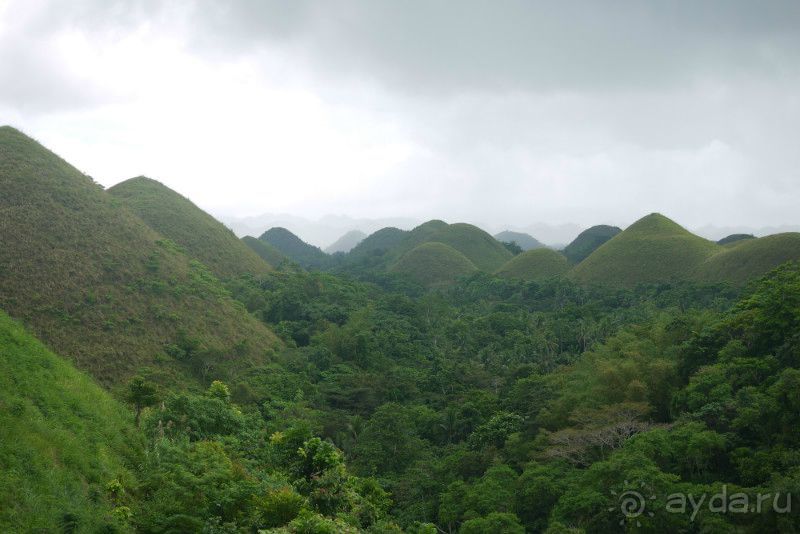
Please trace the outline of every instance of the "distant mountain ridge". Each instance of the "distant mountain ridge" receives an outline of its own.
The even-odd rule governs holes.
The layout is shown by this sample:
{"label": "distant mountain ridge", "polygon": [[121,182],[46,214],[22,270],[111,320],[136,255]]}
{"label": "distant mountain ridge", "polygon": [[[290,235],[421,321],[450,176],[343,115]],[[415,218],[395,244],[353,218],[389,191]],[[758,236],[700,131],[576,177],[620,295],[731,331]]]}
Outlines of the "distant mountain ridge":
{"label": "distant mountain ridge", "polygon": [[275,214],[268,213],[256,216],[239,217],[231,216],[218,217],[240,237],[247,235],[259,236],[272,227],[280,227],[285,228],[307,243],[322,248],[330,245],[348,231],[356,230],[363,232],[368,235],[386,227],[396,227],[408,230],[418,225],[419,221],[415,219],[406,217],[366,218],[351,217],[343,215],[325,215],[316,220],[289,214]]}

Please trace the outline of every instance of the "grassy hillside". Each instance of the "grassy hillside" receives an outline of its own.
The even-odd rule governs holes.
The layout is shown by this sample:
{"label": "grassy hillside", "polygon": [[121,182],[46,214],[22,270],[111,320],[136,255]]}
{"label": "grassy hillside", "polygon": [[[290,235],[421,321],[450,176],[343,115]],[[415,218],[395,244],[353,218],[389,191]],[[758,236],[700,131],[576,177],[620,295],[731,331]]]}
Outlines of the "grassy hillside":
{"label": "grassy hillside", "polygon": [[455,223],[439,230],[431,239],[449,245],[464,254],[477,268],[488,272],[492,272],[507,262],[513,256],[504,246],[489,234],[477,227],[466,223]]}
{"label": "grassy hillside", "polygon": [[365,233],[358,230],[353,230],[346,233],[325,249],[325,253],[332,254],[340,252],[343,253],[347,253],[367,237]]}
{"label": "grassy hillside", "polygon": [[731,245],[739,242],[745,240],[753,239],[756,237],[751,234],[732,234],[717,241],[717,244],[722,245]]}
{"label": "grassy hillside", "polygon": [[178,246],[157,233],[85,175],[36,142],[10,127],[1,127],[0,132],[0,260],[0,307],[25,324],[28,329],[61,355],[68,358],[106,384],[123,380],[145,365],[159,369],[159,380],[170,381],[172,375],[208,380],[262,361],[277,341],[273,334],[230,298],[223,286],[204,265],[187,257]]}
{"label": "grassy hillside", "polygon": [[396,263],[391,266],[390,271],[406,275],[425,286],[435,286],[450,283],[477,270],[476,266],[460,252],[445,244],[436,242],[421,244],[403,255]]}
{"label": "grassy hillside", "polygon": [[526,280],[540,280],[562,275],[570,269],[570,265],[565,256],[558,252],[547,248],[539,248],[541,249],[530,250],[517,255],[500,268],[496,273],[497,275],[508,278],[516,278]]}
{"label": "grassy hillside", "polygon": [[460,252],[480,270],[492,272],[501,266],[511,258],[512,254],[499,242],[489,234],[477,227],[464,223],[448,224],[439,220],[431,220],[415,228],[406,234],[403,240],[394,247],[390,254],[399,257],[421,244],[432,242],[444,243]]}
{"label": "grassy hillside", "polygon": [[580,282],[626,286],[633,286],[639,283],[661,282],[679,279],[688,279],[700,264],[714,254],[720,251],[721,247],[715,243],[696,236],[662,215],[653,213],[641,219],[599,247],[571,271],[571,276]]}
{"label": "grassy hillside", "polygon": [[240,240],[270,265],[277,268],[283,263],[291,260],[274,247],[268,243],[251,236],[245,236]]}
{"label": "grassy hillside", "polygon": [[109,193],[137,215],[158,233],[178,244],[192,257],[202,262],[218,277],[227,278],[247,273],[263,274],[271,270],[269,265],[236,237],[232,231],[184,197],[155,180],[143,177],[137,177],[120,183],[108,189]]}
{"label": "grassy hillside", "polygon": [[323,269],[329,267],[332,262],[331,257],[320,249],[303,241],[297,236],[285,228],[279,227],[273,227],[262,234],[259,239],[269,244],[293,261],[306,268],[319,269]]}
{"label": "grassy hillside", "polygon": [[89,378],[63,359],[53,354],[4,313],[0,312],[0,441],[0,532],[118,532],[111,527],[118,526],[111,513],[116,504],[108,485],[115,480],[130,490],[135,484],[129,466],[139,462],[142,446],[133,424],[133,415],[116,402]]}
{"label": "grassy hillside", "polygon": [[582,232],[568,245],[564,248],[563,253],[571,263],[575,264],[579,263],[603,244],[621,232],[620,228],[614,226],[602,225],[596,225]]}
{"label": "grassy hillside", "polygon": [[392,227],[386,227],[375,232],[368,236],[357,245],[347,254],[346,261],[350,264],[368,264],[374,267],[379,266],[386,267],[391,260],[395,259],[395,253],[400,245],[407,237],[410,232]]}
{"label": "grassy hillside", "polygon": [[693,277],[702,281],[725,281],[740,284],[763,275],[786,261],[800,260],[800,233],[783,233],[755,239],[740,240],[716,253],[698,266]]}
{"label": "grassy hillside", "polygon": [[494,235],[495,239],[501,242],[514,242],[524,251],[526,251],[544,247],[545,245],[540,242],[532,236],[526,233],[509,231],[504,231]]}

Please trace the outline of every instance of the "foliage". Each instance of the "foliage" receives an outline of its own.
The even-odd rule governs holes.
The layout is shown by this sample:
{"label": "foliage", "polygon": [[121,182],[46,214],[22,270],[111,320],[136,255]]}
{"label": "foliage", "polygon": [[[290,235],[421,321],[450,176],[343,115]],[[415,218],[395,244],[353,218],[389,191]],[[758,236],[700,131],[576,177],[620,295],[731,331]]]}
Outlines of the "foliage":
{"label": "foliage", "polygon": [[0,530],[7,532],[47,531],[60,524],[77,532],[108,530],[121,532],[129,531],[127,510],[131,503],[129,491],[137,485],[135,466],[141,459],[143,443],[133,427],[133,415],[69,363],[53,354],[0,311]]}
{"label": "foliage", "polygon": [[800,233],[782,233],[754,239],[741,240],[723,249],[698,266],[694,276],[699,280],[721,280],[739,284],[743,284],[785,262],[800,259]]}

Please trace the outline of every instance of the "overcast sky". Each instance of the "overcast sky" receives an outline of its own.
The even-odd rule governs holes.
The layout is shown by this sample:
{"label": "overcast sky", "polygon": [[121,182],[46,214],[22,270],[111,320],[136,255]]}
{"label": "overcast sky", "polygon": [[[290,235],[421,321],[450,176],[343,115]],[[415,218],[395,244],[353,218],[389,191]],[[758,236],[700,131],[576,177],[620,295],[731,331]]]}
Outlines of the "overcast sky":
{"label": "overcast sky", "polygon": [[68,1],[0,0],[0,122],[21,128],[106,186],[142,174],[158,179],[214,213],[247,215],[279,211],[309,217],[332,213],[361,217],[411,217],[525,226],[533,222],[624,225],[649,212],[659,211],[692,228],[708,224],[761,226],[800,223],[800,2],[718,1],[543,2],[525,1],[282,1],[198,2],[79,0]]}

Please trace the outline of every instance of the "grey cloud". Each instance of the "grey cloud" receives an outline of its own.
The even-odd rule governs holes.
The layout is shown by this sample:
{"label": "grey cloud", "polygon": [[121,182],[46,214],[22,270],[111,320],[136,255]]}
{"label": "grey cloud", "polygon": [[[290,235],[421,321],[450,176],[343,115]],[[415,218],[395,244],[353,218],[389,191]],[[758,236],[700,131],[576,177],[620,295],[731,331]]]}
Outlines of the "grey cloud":
{"label": "grey cloud", "polygon": [[421,0],[401,2],[375,1],[290,2],[258,1],[229,3],[222,9],[204,1],[196,12],[199,22],[211,30],[202,34],[206,45],[220,48],[257,47],[269,42],[286,41],[293,43],[313,61],[316,67],[337,74],[374,78],[393,88],[414,92],[448,93],[475,90],[527,90],[543,92],[561,90],[605,90],[677,86],[710,76],[736,79],[752,76],[778,77],[798,74],[798,64],[793,60],[800,49],[800,4],[794,1],[750,2],[717,1],[705,2],[573,2],[487,1],[431,2]]}

